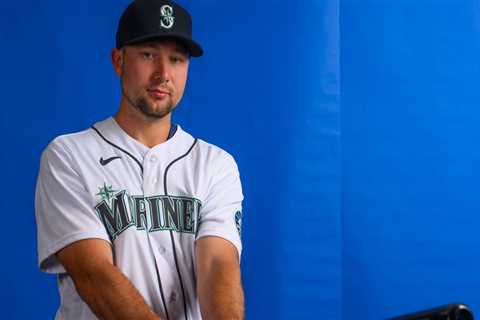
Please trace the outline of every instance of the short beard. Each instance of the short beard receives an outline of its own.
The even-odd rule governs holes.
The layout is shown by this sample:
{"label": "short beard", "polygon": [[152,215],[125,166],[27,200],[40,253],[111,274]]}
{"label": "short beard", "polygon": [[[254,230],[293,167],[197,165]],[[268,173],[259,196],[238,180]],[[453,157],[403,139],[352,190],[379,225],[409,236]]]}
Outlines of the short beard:
{"label": "short beard", "polygon": [[121,88],[122,94],[131,106],[132,106],[141,112],[146,118],[155,119],[161,119],[170,114],[175,107],[172,103],[167,106],[167,108],[157,111],[153,111],[150,107],[147,101],[143,98],[139,98],[135,100],[128,96],[124,87],[123,78],[121,80]]}

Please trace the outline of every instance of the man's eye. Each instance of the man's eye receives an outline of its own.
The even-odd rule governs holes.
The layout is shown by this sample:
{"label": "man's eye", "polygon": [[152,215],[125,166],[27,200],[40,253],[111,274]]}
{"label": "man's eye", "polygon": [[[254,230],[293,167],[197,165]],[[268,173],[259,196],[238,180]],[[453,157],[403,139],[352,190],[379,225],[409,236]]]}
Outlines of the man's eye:
{"label": "man's eye", "polygon": [[153,54],[149,52],[143,52],[142,55],[144,58],[149,60],[153,58]]}
{"label": "man's eye", "polygon": [[172,62],[175,63],[180,63],[184,61],[184,59],[182,57],[178,56],[172,56],[171,59]]}

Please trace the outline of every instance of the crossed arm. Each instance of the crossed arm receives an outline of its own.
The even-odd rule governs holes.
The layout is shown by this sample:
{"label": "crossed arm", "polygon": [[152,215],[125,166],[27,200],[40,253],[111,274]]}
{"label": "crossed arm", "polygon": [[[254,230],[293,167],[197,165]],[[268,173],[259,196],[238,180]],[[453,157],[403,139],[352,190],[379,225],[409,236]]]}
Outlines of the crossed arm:
{"label": "crossed arm", "polygon": [[137,319],[156,320],[160,319],[147,304],[141,295],[126,276],[113,264],[113,257],[111,248],[109,243],[103,240],[97,239],[88,239],[75,242],[61,250],[57,253],[57,257],[72,278],[79,295],[99,319]]}
{"label": "crossed arm", "polygon": [[221,238],[215,237],[205,237],[198,240],[196,244],[197,278],[197,290],[203,319],[209,320],[226,319],[234,319],[235,320],[244,318],[244,298],[242,288],[238,253],[233,244]]}
{"label": "crossed arm", "polygon": [[[145,301],[139,292],[129,280],[113,263],[112,251],[109,243],[99,239],[89,239],[76,242],[59,251],[56,256],[73,279],[77,292],[99,319],[129,319],[156,320],[161,319]],[[207,320],[226,319],[243,319],[243,291],[241,285],[238,255],[234,246],[224,239],[213,237],[205,237],[198,240],[196,244],[197,274],[197,288],[203,318]]]}

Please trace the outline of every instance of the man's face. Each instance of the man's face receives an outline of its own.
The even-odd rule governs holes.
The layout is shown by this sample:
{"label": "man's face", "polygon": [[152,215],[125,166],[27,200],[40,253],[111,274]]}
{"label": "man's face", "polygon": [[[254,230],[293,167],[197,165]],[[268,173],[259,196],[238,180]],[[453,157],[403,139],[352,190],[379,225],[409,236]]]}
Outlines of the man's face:
{"label": "man's face", "polygon": [[128,103],[139,111],[145,116],[151,118],[162,118],[169,114],[179,102],[183,95],[187,78],[189,62],[189,56],[183,47],[173,40],[162,40],[143,43],[125,47],[119,50],[115,49],[112,52],[112,59],[115,69],[121,80],[122,92]]}

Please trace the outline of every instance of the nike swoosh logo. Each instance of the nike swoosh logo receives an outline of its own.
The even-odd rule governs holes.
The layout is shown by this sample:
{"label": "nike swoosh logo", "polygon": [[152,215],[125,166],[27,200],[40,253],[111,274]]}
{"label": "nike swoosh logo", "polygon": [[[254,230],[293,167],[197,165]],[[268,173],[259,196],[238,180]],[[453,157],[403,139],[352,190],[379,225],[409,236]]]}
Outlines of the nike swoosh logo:
{"label": "nike swoosh logo", "polygon": [[101,157],[99,161],[102,166],[106,166],[108,164],[112,161],[116,159],[120,159],[122,157],[118,156],[114,156],[116,157],[112,157],[107,159],[103,159],[103,157]]}

